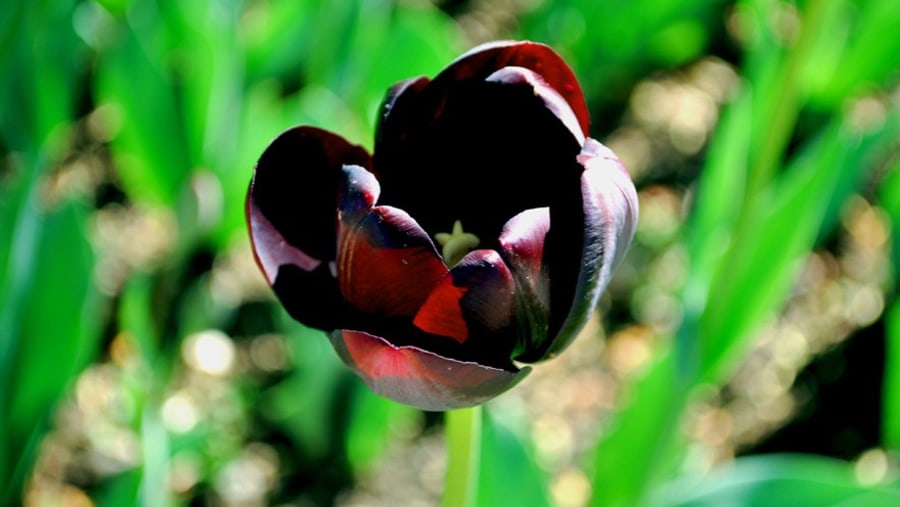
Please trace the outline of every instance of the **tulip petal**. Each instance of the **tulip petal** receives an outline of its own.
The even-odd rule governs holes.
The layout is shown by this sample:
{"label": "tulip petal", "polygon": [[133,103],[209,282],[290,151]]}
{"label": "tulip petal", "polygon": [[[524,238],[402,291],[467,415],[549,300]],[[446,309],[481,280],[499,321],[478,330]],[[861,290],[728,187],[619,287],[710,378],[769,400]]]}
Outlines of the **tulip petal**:
{"label": "tulip petal", "polygon": [[458,58],[433,79],[435,88],[451,82],[467,79],[485,79],[491,74],[505,67],[522,67],[533,71],[538,74],[567,101],[577,118],[583,134],[589,135],[590,122],[588,109],[580,86],[574,73],[565,61],[551,48],[543,44],[527,41],[494,41],[477,46]]}
{"label": "tulip petal", "polygon": [[[581,200],[583,208],[583,238],[578,273],[573,275],[566,272],[574,258],[573,252],[561,245],[572,240],[565,233],[556,237],[552,234],[548,235],[547,249],[553,249],[549,254],[552,263],[550,276],[556,285],[551,288],[551,306],[550,340],[542,358],[552,357],[565,348],[583,327],[610,279],[614,269],[624,256],[632,239],[638,218],[638,203],[635,187],[627,171],[612,151],[594,139],[589,139],[578,159],[585,169],[581,179]],[[568,299],[567,294],[574,294],[564,319],[560,319],[559,302]],[[566,273],[559,276],[555,273]]]}
{"label": "tulip petal", "polygon": [[376,206],[359,220],[348,220],[349,216],[342,212],[340,223],[339,250],[337,267],[340,292],[353,307],[373,317],[401,317],[412,318],[434,288],[448,271],[429,237],[405,211],[388,206]]}
{"label": "tulip petal", "polygon": [[511,355],[516,343],[516,328],[514,299],[515,283],[509,269],[495,250],[480,249],[470,252],[456,265],[431,293],[414,318],[413,324],[428,334],[450,337],[462,346],[459,352],[452,352],[453,357],[467,359],[471,358],[482,364],[502,367],[511,364]]}
{"label": "tulip petal", "polygon": [[371,159],[366,151],[327,131],[309,127],[297,127],[284,132],[268,146],[256,166],[246,201],[246,211],[253,252],[258,264],[284,306],[293,317],[307,325],[324,329],[334,329],[340,326],[344,305],[333,270],[336,253],[336,239],[335,214],[339,182],[344,164],[371,166]]}
{"label": "tulip petal", "polygon": [[560,94],[554,89],[538,74],[523,67],[505,67],[488,76],[484,81],[503,83],[514,85],[527,85],[533,89],[533,93],[543,101],[545,107],[550,111],[568,128],[579,144],[583,144],[585,140],[585,135],[580,129],[578,119],[570,106]]}
{"label": "tulip petal", "polygon": [[550,309],[550,284],[549,271],[544,261],[544,244],[550,228],[550,210],[546,207],[523,211],[508,221],[504,228],[499,240],[502,254],[514,277],[516,286],[516,305],[519,321],[519,328],[523,330],[520,344],[514,356],[517,360],[520,353],[540,348],[547,341]]}
{"label": "tulip petal", "polygon": [[411,346],[396,347],[386,339],[360,331],[342,330],[331,333],[332,344],[344,362],[377,394],[424,410],[437,411],[467,407],[484,403],[509,389],[522,380],[529,372],[529,368],[511,371],[494,368],[475,363],[454,360]]}
{"label": "tulip petal", "polygon": [[587,214],[602,223],[607,232],[612,233],[604,235],[604,252],[614,252],[613,258],[603,266],[603,274],[600,285],[604,289],[614,269],[623,258],[633,238],[639,215],[638,199],[635,187],[627,170],[615,154],[608,147],[593,139],[588,139],[578,160],[586,169],[583,178],[583,190],[586,200],[586,208],[595,211]]}
{"label": "tulip petal", "polygon": [[[424,229],[432,234],[450,231],[457,219],[469,231],[483,240],[482,247],[493,248],[504,224],[513,216],[525,209],[550,206],[555,192],[577,190],[582,167],[575,160],[581,150],[583,136],[577,129],[574,133],[563,120],[569,109],[550,89],[528,81],[518,72],[520,79],[512,80],[511,74],[494,76],[494,81],[466,81],[446,85],[443,112],[438,113],[421,103],[423,115],[419,122],[404,126],[409,132],[405,139],[386,137],[376,146],[374,163],[382,186],[380,202],[408,211]],[[549,105],[560,106],[554,111]]]}
{"label": "tulip petal", "polygon": [[395,84],[389,89],[379,109],[379,113],[376,122],[376,145],[381,144],[382,140],[386,138],[402,140],[408,135],[408,127],[416,122],[412,122],[405,115],[417,113],[415,105],[416,101],[420,100],[421,93],[430,81],[424,77],[403,80]]}
{"label": "tulip petal", "polygon": [[374,175],[364,168],[356,165],[346,165],[342,168],[343,174],[339,188],[337,210],[340,214],[338,219],[347,223],[354,223],[364,218],[374,206],[380,193],[380,186]]}

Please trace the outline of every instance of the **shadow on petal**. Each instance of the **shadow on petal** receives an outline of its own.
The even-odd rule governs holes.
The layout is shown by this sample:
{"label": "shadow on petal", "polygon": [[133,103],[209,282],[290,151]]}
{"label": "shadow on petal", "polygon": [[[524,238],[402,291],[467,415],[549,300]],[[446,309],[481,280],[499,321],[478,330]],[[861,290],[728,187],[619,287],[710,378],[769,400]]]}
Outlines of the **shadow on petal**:
{"label": "shadow on petal", "polygon": [[[328,262],[335,259],[336,231],[334,217],[343,165],[350,164],[368,168],[371,164],[370,156],[363,148],[351,144],[339,136],[321,129],[303,126],[290,129],[279,135],[266,149],[257,163],[250,188],[248,210],[263,216],[282,237],[285,243],[313,258]],[[251,227],[251,236],[255,246],[259,243],[256,232]]]}
{"label": "shadow on petal", "polygon": [[549,337],[548,333],[550,306],[550,282],[549,269],[545,263],[544,246],[550,227],[550,210],[546,207],[523,211],[508,221],[505,225],[499,240],[502,254],[514,277],[516,285],[516,303],[518,323],[521,330],[520,343],[513,358],[521,361],[520,355],[535,350],[545,350],[545,344]]}
{"label": "shadow on petal", "polygon": [[268,146],[256,166],[246,201],[246,214],[254,257],[281,302],[293,317],[306,325],[328,330],[346,326],[346,305],[338,290],[335,266],[337,234],[335,219],[339,187],[345,163],[361,167],[371,166],[371,159],[366,151],[327,131],[310,127],[297,127],[285,131]]}
{"label": "shadow on petal", "polygon": [[465,79],[482,79],[505,67],[522,67],[536,72],[567,101],[578,119],[582,132],[585,136],[589,135],[590,122],[588,109],[580,86],[574,73],[565,61],[551,48],[544,44],[527,41],[509,41],[488,42],[472,49],[455,60],[434,79],[437,87],[449,82]]}

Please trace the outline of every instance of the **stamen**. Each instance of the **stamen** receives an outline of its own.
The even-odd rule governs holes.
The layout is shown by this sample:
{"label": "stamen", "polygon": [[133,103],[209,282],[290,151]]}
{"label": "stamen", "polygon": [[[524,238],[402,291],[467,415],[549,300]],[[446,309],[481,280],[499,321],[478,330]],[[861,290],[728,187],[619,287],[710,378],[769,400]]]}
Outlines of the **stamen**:
{"label": "stamen", "polygon": [[476,235],[464,232],[460,221],[456,220],[453,225],[452,233],[439,233],[435,234],[435,238],[442,248],[442,255],[448,267],[452,267],[460,261],[470,251],[477,247],[480,241]]}

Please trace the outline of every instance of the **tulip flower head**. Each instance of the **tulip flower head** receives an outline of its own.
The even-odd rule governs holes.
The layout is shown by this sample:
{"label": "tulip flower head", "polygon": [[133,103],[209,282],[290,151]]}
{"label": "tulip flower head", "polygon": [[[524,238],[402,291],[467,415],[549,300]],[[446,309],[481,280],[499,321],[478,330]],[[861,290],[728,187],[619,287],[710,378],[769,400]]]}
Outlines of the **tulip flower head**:
{"label": "tulip flower head", "polygon": [[255,169],[245,206],[256,261],[289,315],[305,325],[325,330],[341,359],[378,394],[427,410],[444,410],[480,404],[511,388],[531,370],[525,364],[549,358],[563,350],[583,327],[632,238],[638,214],[636,193],[629,175],[611,150],[589,137],[589,117],[582,91],[571,69],[551,48],[538,43],[505,41],[481,45],[458,58],[431,80],[423,77],[402,81],[389,89],[379,113],[373,155],[333,133],[304,125],[283,132],[266,148]]}

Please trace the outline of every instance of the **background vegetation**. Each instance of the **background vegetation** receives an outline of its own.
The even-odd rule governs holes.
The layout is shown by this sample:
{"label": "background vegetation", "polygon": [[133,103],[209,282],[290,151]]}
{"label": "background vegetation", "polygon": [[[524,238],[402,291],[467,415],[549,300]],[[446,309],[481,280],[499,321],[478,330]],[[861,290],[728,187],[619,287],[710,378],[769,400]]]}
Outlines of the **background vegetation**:
{"label": "background vegetation", "polygon": [[608,0],[450,0],[441,2],[372,0],[6,0],[0,4],[0,422],[0,504],[59,505],[432,505],[442,495],[444,459],[441,414],[425,414],[375,397],[341,365],[322,334],[294,323],[274,301],[250,255],[243,217],[244,196],[255,160],[275,134],[294,124],[317,124],[371,148],[374,112],[388,85],[413,75],[431,75],[477,42],[498,38],[525,38],[550,43],[575,67],[593,112],[593,133],[623,157],[639,188],[642,215],[634,245],[591,326],[568,352],[538,368],[521,386],[487,405],[478,505],[710,506],[715,505],[900,505],[900,305],[894,302],[900,219],[900,5],[894,0]]}

